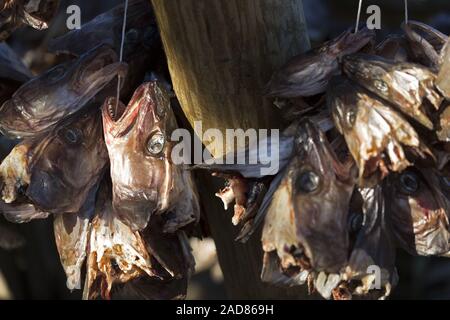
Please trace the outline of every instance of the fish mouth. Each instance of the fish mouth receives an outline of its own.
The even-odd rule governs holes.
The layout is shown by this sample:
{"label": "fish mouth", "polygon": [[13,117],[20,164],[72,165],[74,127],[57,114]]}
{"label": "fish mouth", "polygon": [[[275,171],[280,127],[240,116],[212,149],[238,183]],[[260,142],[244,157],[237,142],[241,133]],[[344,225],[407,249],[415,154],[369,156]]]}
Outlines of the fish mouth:
{"label": "fish mouth", "polygon": [[103,105],[102,112],[105,133],[107,132],[113,136],[116,137],[120,136],[129,131],[139,118],[143,119],[148,112],[154,112],[154,106],[155,100],[153,99],[154,88],[151,82],[142,85],[136,90],[127,107],[122,102],[116,103],[116,98],[108,98]]}
{"label": "fish mouth", "polygon": [[416,34],[423,39],[429,41],[431,45],[440,51],[447,41],[448,37],[444,34],[428,25],[417,21],[410,20],[407,24],[403,23],[402,26],[406,33],[410,35]]}
{"label": "fish mouth", "polygon": [[339,47],[344,48],[340,56],[356,52],[360,50],[364,47],[370,43],[375,41],[375,36],[376,34],[374,30],[370,30],[365,26],[355,33],[354,30],[348,30],[342,37],[342,38],[338,40]]}

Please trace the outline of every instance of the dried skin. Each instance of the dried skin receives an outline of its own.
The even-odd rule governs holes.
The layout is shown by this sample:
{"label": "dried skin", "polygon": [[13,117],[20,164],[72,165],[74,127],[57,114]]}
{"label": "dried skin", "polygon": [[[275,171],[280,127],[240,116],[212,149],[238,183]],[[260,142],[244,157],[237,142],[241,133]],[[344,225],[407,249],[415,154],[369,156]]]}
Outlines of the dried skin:
{"label": "dried skin", "polygon": [[[350,253],[350,258],[343,277],[346,284],[344,285],[350,292],[353,295],[364,297],[375,295],[379,298],[383,299],[390,295],[392,288],[396,285],[397,279],[397,273],[395,267],[395,245],[391,235],[392,233],[387,214],[385,201],[380,185],[373,188],[359,189],[363,200],[362,212],[363,210],[364,220],[361,228],[357,235],[356,240]],[[376,278],[377,274],[369,268],[374,267],[380,267],[380,279]],[[377,290],[371,286],[376,284],[375,280],[378,280],[381,287]]]}
{"label": "dried skin", "polygon": [[[111,162],[111,174],[113,185],[113,198],[114,206],[125,221],[134,229],[141,230],[145,228],[152,214],[160,214],[174,210],[180,205],[184,208],[182,213],[178,210],[178,214],[185,217],[183,225],[196,221],[199,215],[198,202],[194,185],[190,182],[191,189],[186,188],[186,183],[192,179],[189,172],[172,163],[171,155],[174,142],[169,140],[176,125],[170,104],[169,93],[155,81],[141,85],[136,91],[127,108],[121,104],[116,110],[114,98],[107,100],[102,108],[105,138]],[[191,199],[183,204],[186,199]]]}
{"label": "dried skin", "polygon": [[0,129],[4,134],[14,137],[31,137],[50,130],[60,121],[78,111],[83,107],[116,76],[126,72],[126,66],[122,63],[117,62],[117,55],[112,49],[106,46],[100,46],[90,51],[76,60],[67,62],[57,66],[27,82],[16,91],[10,100],[6,101],[0,108]]}
{"label": "dried skin", "polygon": [[96,185],[90,192],[90,194],[85,203],[78,213],[74,214],[59,214],[54,216],[54,226],[55,240],[61,262],[67,277],[67,288],[70,290],[81,289],[82,273],[82,269],[87,255],[88,247],[89,233],[91,225],[90,221],[95,211],[95,200],[98,187]]}
{"label": "dried skin", "polygon": [[117,217],[113,209],[107,188],[102,190],[96,205],[96,215],[92,221],[89,230],[89,234],[87,260],[87,274],[83,298],[94,299],[98,294],[106,299],[110,298],[111,289],[114,284],[127,282],[145,275],[152,277],[159,277],[153,270],[152,262],[144,241],[139,233],[132,230]]}
{"label": "dried skin", "polygon": [[437,133],[437,135],[440,141],[446,142],[450,142],[450,105],[448,105],[443,111],[440,116],[439,121],[439,125],[440,129]]}
{"label": "dried skin", "polygon": [[421,142],[418,134],[405,118],[388,106],[382,101],[362,90],[348,81],[338,78],[328,92],[329,105],[337,128],[344,136],[348,147],[359,168],[360,185],[373,183],[370,178],[374,177],[376,181],[385,177],[390,171],[399,172],[411,165],[406,156],[404,146],[414,149],[417,153],[422,155],[429,151]]}
{"label": "dried skin", "polygon": [[425,101],[427,101],[438,110],[443,99],[435,88],[436,75],[428,69],[419,65],[408,63],[396,63],[376,56],[361,54],[354,55],[346,56],[343,60],[343,70],[346,75],[363,87],[394,105],[405,114],[414,119],[429,129],[433,129],[433,124],[427,115],[424,105]]}
{"label": "dried skin", "polygon": [[445,254],[450,250],[449,239],[448,205],[440,187],[439,175],[437,171],[431,169],[413,170],[411,169],[399,175],[394,175],[387,180],[386,189],[386,194],[390,200],[390,212],[394,233],[399,246],[411,254],[428,256]]}
{"label": "dried skin", "polygon": [[450,39],[445,45],[444,49],[442,51],[440,59],[439,70],[438,76],[436,82],[436,86],[446,99],[450,101]]}
{"label": "dried skin", "polygon": [[356,34],[349,30],[345,32],[335,39],[325,43],[320,47],[307,52],[294,58],[278,71],[275,73],[267,86],[267,95],[270,96],[284,98],[293,98],[303,96],[310,96],[325,92],[329,80],[335,75],[340,73],[339,68],[339,59],[344,56],[358,51],[374,39],[374,32],[367,29],[362,29]]}

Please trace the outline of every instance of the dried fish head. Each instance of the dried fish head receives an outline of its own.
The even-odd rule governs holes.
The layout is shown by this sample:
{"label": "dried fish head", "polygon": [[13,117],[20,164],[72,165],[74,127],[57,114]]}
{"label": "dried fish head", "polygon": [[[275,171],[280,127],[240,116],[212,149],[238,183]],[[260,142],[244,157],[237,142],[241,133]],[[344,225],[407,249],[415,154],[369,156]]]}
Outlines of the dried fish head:
{"label": "dried fish head", "polygon": [[[281,180],[268,206],[264,226],[262,239],[264,252],[269,253],[275,251],[281,261],[281,267],[286,271],[291,269],[322,271],[329,273],[339,272],[346,264],[349,243],[347,223],[349,207],[349,202],[355,183],[350,166],[345,166],[339,162],[324,135],[310,122],[304,121],[299,126],[296,141],[296,153],[290,163],[285,170]],[[266,207],[263,202],[262,211]]]}
{"label": "dried fish head", "polygon": [[316,95],[325,91],[329,80],[335,75],[339,74],[339,59],[346,55],[357,52],[370,42],[374,40],[375,35],[374,31],[364,28],[355,33],[351,30],[347,30],[337,38],[325,43],[318,48],[314,49],[295,57],[279,70],[275,73],[267,86],[266,93],[269,96],[284,98],[291,98]]}
{"label": "dried fish head", "polygon": [[0,110],[0,130],[7,135],[18,137],[25,137],[34,136],[50,129],[58,122],[64,118],[75,113],[83,107],[116,76],[126,71],[126,65],[118,62],[116,52],[107,46],[100,46],[90,51],[76,60],[59,65],[26,83],[17,90],[11,99],[4,103]]}
{"label": "dried fish head", "polygon": [[44,211],[57,214],[62,213],[77,213],[83,205],[90,190],[100,179],[103,175],[108,162],[107,150],[103,140],[101,116],[100,112],[93,107],[88,110],[78,113],[57,126],[54,131],[42,138],[37,147],[33,150],[34,154],[31,168],[29,185],[26,189],[25,195],[39,208]]}
{"label": "dried fish head", "polygon": [[417,121],[426,127],[432,129],[433,125],[424,108],[424,103],[426,99],[438,110],[443,99],[435,89],[435,85],[436,75],[428,69],[419,65],[407,63],[396,63],[376,56],[363,54],[355,54],[344,57],[343,62],[343,69],[345,74],[360,85],[375,94],[391,103],[404,113]]}
{"label": "dried fish head", "polygon": [[335,124],[338,129],[344,136],[348,147],[359,168],[360,185],[372,185],[382,179],[391,171],[402,171],[411,164],[406,157],[405,147],[412,149],[418,154],[423,156],[430,152],[421,142],[418,134],[405,118],[380,100],[349,81],[342,78],[336,78],[328,90],[328,104],[332,112]]}
{"label": "dried fish head", "polygon": [[[105,138],[110,157],[114,199],[114,206],[125,221],[135,229],[144,229],[153,213],[161,213],[170,211],[178,206],[178,219],[184,220],[184,225],[197,220],[199,213],[196,191],[191,179],[190,173],[172,163],[171,154],[174,142],[170,141],[171,134],[176,127],[175,119],[171,109],[169,94],[156,80],[142,85],[136,90],[127,108],[122,104],[116,109],[115,99],[108,99],[102,108]],[[182,208],[181,203],[185,201]]]}
{"label": "dried fish head", "polygon": [[441,255],[448,252],[450,248],[449,243],[449,225],[445,199],[442,193],[435,188],[440,188],[438,176],[436,170],[426,169],[419,170],[415,169],[409,169],[402,173],[393,175],[386,180],[386,195],[390,201],[388,209],[395,237],[399,246],[411,254],[428,256],[435,255]]}

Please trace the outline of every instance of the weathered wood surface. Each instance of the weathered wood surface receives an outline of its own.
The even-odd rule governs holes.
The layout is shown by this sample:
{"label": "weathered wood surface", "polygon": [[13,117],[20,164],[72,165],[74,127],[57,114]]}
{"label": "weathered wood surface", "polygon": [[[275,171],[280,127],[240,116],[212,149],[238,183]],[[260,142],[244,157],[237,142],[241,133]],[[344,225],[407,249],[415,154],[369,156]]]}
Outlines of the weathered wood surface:
{"label": "weathered wood surface", "polygon": [[[193,127],[195,121],[202,121],[203,131],[209,128],[217,128],[223,132],[229,128],[277,128],[280,123],[280,114],[262,94],[262,90],[273,72],[291,57],[309,48],[309,44],[301,0],[152,0],[164,45],[175,92],[186,116]],[[242,245],[233,241],[237,231],[231,224],[231,212],[224,213],[219,199],[213,199],[213,191],[218,188],[216,181],[204,176],[200,188],[203,198],[208,200],[203,203],[212,235],[216,243],[220,263],[224,273],[226,287],[231,298],[272,298],[276,299],[304,297],[304,289],[279,289],[260,282],[262,254],[259,235],[255,235],[249,243]],[[215,141],[210,141],[207,136],[202,142],[216,158],[225,153]]]}

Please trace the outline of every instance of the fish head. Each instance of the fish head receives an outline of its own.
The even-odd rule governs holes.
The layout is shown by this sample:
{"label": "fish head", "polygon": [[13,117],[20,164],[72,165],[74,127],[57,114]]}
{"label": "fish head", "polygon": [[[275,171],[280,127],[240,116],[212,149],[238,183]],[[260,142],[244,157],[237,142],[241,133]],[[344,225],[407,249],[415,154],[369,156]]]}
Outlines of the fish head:
{"label": "fish head", "polygon": [[296,225],[297,235],[305,249],[306,253],[314,269],[319,271],[336,272],[345,264],[347,258],[349,241],[349,234],[347,226],[350,197],[353,191],[354,183],[350,168],[340,163],[324,134],[308,121],[299,127],[296,143],[298,161],[296,166],[289,173],[292,178],[293,203]]}
{"label": "fish head", "polygon": [[80,109],[100,91],[116,76],[126,72],[126,65],[118,62],[116,53],[109,47],[101,44],[78,59],[58,65],[39,76],[27,82],[18,89],[11,99],[6,102],[0,109],[2,117],[0,124],[4,132],[18,136],[29,136],[47,130],[62,119],[74,113]]}
{"label": "fish head", "polygon": [[[102,107],[105,138],[111,161],[111,171],[114,193],[114,204],[118,211],[131,215],[123,219],[139,229],[146,225],[151,213],[164,211],[169,207],[170,199],[177,196],[181,186],[177,185],[180,169],[173,165],[170,158],[173,143],[169,140],[173,131],[176,127],[175,119],[170,106],[170,96],[167,90],[156,81],[152,81],[142,85],[136,90],[127,107],[121,104],[116,108],[116,99],[108,99]],[[138,216],[132,217],[138,208],[141,212]]]}
{"label": "fish head", "polygon": [[348,76],[353,80],[361,84],[371,92],[376,92],[381,97],[388,99],[391,94],[389,71],[393,65],[389,61],[375,56],[364,54],[354,54],[343,57],[343,69],[346,75]]}
{"label": "fish head", "polygon": [[[92,186],[97,183],[107,164],[108,157],[106,147],[102,137],[102,127],[100,110],[92,109],[78,113],[57,127],[40,142],[40,146],[36,148],[38,155],[34,157],[31,172],[31,180],[25,194],[40,208],[51,213],[77,212],[83,204],[88,193]],[[72,197],[66,197],[69,193]]]}
{"label": "fish head", "polygon": [[345,265],[348,253],[349,239],[348,221],[349,204],[354,185],[354,181],[350,168],[340,163],[323,133],[309,121],[302,121],[298,128],[296,136],[294,157],[283,172],[284,176],[273,195],[265,220],[262,242],[264,251],[268,253],[276,250],[283,270],[287,271],[300,266],[300,270],[310,270],[336,273]]}
{"label": "fish head", "polygon": [[445,253],[449,250],[448,218],[446,214],[444,198],[442,193],[436,191],[436,186],[429,184],[433,179],[437,177],[435,171],[429,170],[422,170],[414,168],[410,168],[400,173],[395,174],[389,177],[386,184],[386,194],[390,198],[389,209],[393,228],[397,241],[402,248],[413,254],[426,255],[437,255]]}

